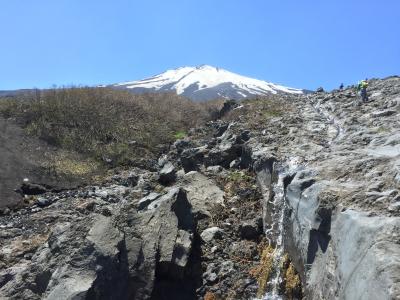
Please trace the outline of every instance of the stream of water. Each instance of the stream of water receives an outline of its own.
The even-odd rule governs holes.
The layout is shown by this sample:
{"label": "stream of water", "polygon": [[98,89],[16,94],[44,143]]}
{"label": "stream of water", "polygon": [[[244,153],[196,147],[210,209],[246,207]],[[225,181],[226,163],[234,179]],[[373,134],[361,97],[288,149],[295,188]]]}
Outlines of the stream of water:
{"label": "stream of water", "polygon": [[265,195],[264,200],[269,202],[267,204],[267,209],[271,211],[271,222],[268,228],[265,228],[265,235],[270,244],[274,247],[274,251],[272,255],[273,263],[271,275],[267,284],[267,292],[260,300],[283,300],[284,298],[280,293],[280,289],[282,282],[282,262],[285,254],[284,245],[284,221],[287,208],[287,203],[285,197],[285,191],[284,180],[286,176],[295,172],[298,167],[299,163],[298,159],[293,157],[289,159],[285,168],[278,164],[274,165],[274,172],[276,172],[278,178],[273,184],[273,197],[271,200],[267,199],[268,195]]}
{"label": "stream of water", "polygon": [[[272,278],[268,281],[268,287],[269,292],[265,295],[264,299],[268,299],[275,300],[282,299],[279,293],[279,289],[282,281],[281,274],[281,263],[283,258],[284,252],[283,236],[284,228],[284,219],[286,202],[284,198],[284,194],[283,174],[279,174],[278,181],[273,187],[274,195],[273,201],[274,211],[272,218],[273,222],[272,226],[276,227],[276,231],[273,233],[276,237],[275,244],[275,249],[273,253],[273,274]],[[267,237],[269,232],[266,232]]]}

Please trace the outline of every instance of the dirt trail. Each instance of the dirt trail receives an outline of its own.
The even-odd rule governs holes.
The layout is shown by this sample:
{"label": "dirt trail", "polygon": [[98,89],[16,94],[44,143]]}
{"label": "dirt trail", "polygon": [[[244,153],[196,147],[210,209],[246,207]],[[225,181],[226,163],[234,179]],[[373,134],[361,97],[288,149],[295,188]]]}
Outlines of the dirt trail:
{"label": "dirt trail", "polygon": [[60,183],[57,180],[48,174],[42,166],[50,157],[56,153],[56,149],[50,146],[44,142],[36,138],[27,135],[24,130],[12,121],[0,117],[0,208],[7,206],[12,206],[19,203],[22,199],[21,195],[15,192],[21,185],[24,178],[28,178],[30,182],[39,183],[57,187]]}

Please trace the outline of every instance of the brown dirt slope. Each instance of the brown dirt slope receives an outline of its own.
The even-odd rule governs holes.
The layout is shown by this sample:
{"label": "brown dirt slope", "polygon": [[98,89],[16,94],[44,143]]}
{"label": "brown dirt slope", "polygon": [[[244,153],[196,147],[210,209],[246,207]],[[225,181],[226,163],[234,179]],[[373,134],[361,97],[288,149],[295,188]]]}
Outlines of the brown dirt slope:
{"label": "brown dirt slope", "polygon": [[71,187],[79,183],[79,179],[67,180],[59,176],[52,170],[48,166],[49,161],[58,154],[57,150],[37,138],[27,135],[24,130],[12,121],[0,117],[0,208],[7,206],[13,206],[21,202],[22,196],[15,191],[21,186],[24,178],[28,178],[31,183],[37,183],[55,188],[64,188]]}

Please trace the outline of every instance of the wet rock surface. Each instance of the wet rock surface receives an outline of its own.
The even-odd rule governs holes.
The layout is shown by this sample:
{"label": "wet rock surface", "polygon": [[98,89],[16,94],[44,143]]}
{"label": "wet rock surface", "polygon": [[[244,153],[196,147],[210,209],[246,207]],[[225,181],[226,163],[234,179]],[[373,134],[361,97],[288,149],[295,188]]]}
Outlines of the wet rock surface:
{"label": "wet rock surface", "polygon": [[[0,298],[9,299],[253,299],[267,295],[288,299],[397,299],[400,294],[400,244],[399,239],[400,217],[400,78],[393,77],[382,80],[370,80],[368,102],[359,106],[357,93],[350,89],[296,96],[280,95],[278,101],[271,104],[265,99],[245,100],[240,107],[225,113],[223,118],[196,130],[188,137],[175,143],[152,170],[136,168],[110,176],[102,184],[57,192],[46,189],[40,191],[26,207],[4,211],[0,219]],[[284,110],[276,112],[274,105],[283,104]]]}
{"label": "wet rock surface", "polygon": [[[370,101],[359,106],[358,97],[353,91],[349,90],[309,95],[304,99],[310,105],[302,105],[302,111],[298,108],[299,102],[294,102],[300,118],[309,121],[292,130],[302,134],[298,136],[290,136],[277,133],[272,138],[276,141],[282,140],[288,146],[274,149],[269,145],[260,145],[259,140],[253,141],[251,155],[255,158],[254,153],[272,153],[280,162],[259,170],[258,174],[266,200],[274,196],[275,174],[284,176],[285,189],[283,198],[285,206],[266,205],[264,220],[272,220],[276,209],[284,210],[284,248],[288,252],[301,276],[305,293],[306,299],[394,299],[399,296],[400,267],[399,262],[400,248],[398,233],[400,217],[392,205],[398,201],[399,183],[396,179],[399,171],[399,153],[398,137],[400,108],[398,98],[400,91],[400,78],[394,77],[383,80],[371,80]],[[267,228],[275,236],[279,235],[274,228]],[[391,266],[383,271],[382,265]],[[392,108],[389,112],[386,107]]]}

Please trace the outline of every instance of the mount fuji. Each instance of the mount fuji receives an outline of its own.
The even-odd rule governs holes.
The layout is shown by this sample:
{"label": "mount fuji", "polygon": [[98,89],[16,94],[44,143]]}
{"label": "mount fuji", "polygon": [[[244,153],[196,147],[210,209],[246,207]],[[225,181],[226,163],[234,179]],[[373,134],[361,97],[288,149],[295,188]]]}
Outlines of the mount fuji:
{"label": "mount fuji", "polygon": [[177,94],[185,96],[195,101],[201,101],[219,98],[236,99],[236,100],[259,95],[279,94],[281,93],[300,94],[304,93],[304,90],[287,87],[260,80],[239,75],[222,69],[207,65],[203,65],[196,67],[183,67],[165,72],[143,80],[119,83],[111,85],[110,87],[129,90],[135,93],[162,92],[176,92]]}

